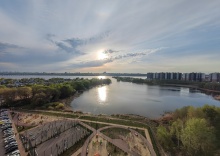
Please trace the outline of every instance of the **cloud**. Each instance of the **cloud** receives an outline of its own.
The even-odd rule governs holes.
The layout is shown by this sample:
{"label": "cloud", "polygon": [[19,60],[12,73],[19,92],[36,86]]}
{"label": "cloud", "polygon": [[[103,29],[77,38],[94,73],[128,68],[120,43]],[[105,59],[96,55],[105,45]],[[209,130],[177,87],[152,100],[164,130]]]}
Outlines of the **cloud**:
{"label": "cloud", "polygon": [[[194,1],[190,2],[183,0],[169,0],[165,2],[137,0],[138,1],[92,1],[88,0],[82,1],[52,1],[33,1],[25,0],[20,3],[9,1],[0,1],[0,21],[5,24],[0,24],[0,62],[6,62],[18,65],[20,71],[30,69],[50,71],[58,68],[64,71],[70,65],[77,65],[81,63],[85,66],[100,66],[105,65],[112,71],[119,71],[119,65],[124,64],[124,66],[120,66],[120,71],[135,72],[145,72],[147,66],[151,63],[151,69],[160,62],[163,62],[159,65],[165,67],[167,63],[162,58],[170,58],[170,60],[178,60],[185,56],[191,57],[192,53],[196,56],[202,56],[208,53],[212,56],[216,54],[216,58],[220,57],[219,51],[220,47],[220,28],[219,13],[220,1],[216,0],[209,2],[205,0],[201,0],[200,3]],[[207,57],[205,62],[209,63],[210,71],[220,65],[220,61],[212,65],[213,59]],[[97,60],[102,49],[106,49],[101,52],[109,57],[105,60]],[[152,50],[144,52],[144,49],[155,49],[158,47],[170,47],[161,50],[157,53]],[[192,64],[192,69],[199,68],[200,62],[195,60],[195,64]],[[189,64],[187,61],[180,62],[183,68],[177,67],[181,70]],[[14,71],[16,66],[7,66],[8,70]],[[130,61],[135,67],[134,69],[129,65]],[[167,67],[168,71],[172,69]]]}
{"label": "cloud", "polygon": [[106,54],[110,54],[120,52],[115,50],[109,49],[106,50],[102,53]]}
{"label": "cloud", "polygon": [[[119,60],[129,58],[135,58],[135,57],[148,55],[152,53],[154,53],[164,48],[158,48],[156,49],[151,49],[143,50],[143,52],[128,53],[123,55],[112,56],[102,60],[97,60],[87,61],[83,61],[73,64],[69,65],[76,68],[95,67],[102,66],[108,63],[109,63]],[[112,53],[117,52],[117,51],[110,50],[111,52]]]}
{"label": "cloud", "polygon": [[99,35],[94,36],[89,38],[84,39],[76,38],[62,39],[64,40],[56,41],[54,38],[57,36],[53,34],[47,34],[46,37],[47,40],[54,44],[62,50],[68,53],[70,53],[78,55],[82,55],[86,54],[79,49],[81,46],[85,46],[91,44],[95,44],[102,41],[103,40],[108,37],[109,33],[109,31],[102,33]]}
{"label": "cloud", "polygon": [[17,49],[18,48],[19,49],[24,48],[19,46],[18,46],[14,44],[4,43],[0,42],[0,52],[3,52],[8,49]]}

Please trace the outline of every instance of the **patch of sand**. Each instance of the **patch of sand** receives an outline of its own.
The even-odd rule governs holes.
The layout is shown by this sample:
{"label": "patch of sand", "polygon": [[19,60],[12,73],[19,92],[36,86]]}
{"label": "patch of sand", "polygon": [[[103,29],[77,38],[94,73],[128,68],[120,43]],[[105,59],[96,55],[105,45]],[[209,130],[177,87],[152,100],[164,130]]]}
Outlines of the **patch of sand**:
{"label": "patch of sand", "polygon": [[26,124],[33,125],[37,125],[42,124],[48,122],[54,121],[58,119],[57,118],[49,116],[36,114],[24,113],[19,113],[19,122]]}

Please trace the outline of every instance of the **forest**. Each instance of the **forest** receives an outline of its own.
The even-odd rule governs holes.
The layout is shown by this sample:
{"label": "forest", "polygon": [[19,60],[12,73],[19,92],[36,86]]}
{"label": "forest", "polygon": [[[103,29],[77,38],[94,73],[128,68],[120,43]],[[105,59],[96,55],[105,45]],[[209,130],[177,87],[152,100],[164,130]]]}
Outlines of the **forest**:
{"label": "forest", "polygon": [[202,107],[196,108],[192,106],[187,106],[177,110],[172,113],[172,119],[165,123],[159,125],[157,129],[157,138],[160,143],[165,151],[171,155],[176,155],[180,154],[181,155],[200,156],[207,155],[207,156],[218,155],[220,154],[220,108],[215,106],[205,105]]}

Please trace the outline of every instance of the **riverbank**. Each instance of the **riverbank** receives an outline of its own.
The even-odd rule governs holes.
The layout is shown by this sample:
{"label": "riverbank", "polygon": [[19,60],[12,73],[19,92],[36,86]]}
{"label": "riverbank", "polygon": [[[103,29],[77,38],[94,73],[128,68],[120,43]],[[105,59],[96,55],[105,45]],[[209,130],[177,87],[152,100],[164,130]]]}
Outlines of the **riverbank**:
{"label": "riverbank", "polygon": [[64,104],[64,108],[63,111],[68,112],[73,112],[74,110],[75,109],[70,106],[72,105],[70,105],[73,100],[81,95],[83,93],[76,92],[78,93],[76,93],[73,95],[67,98],[63,99],[58,102],[60,102]]}
{"label": "riverbank", "polygon": [[217,95],[213,97],[215,98],[215,99],[220,101],[220,95]]}
{"label": "riverbank", "polygon": [[213,90],[201,88],[197,86],[191,85],[186,85],[172,84],[164,84],[161,86],[170,86],[179,87],[183,87],[187,88],[196,89],[201,91],[206,94],[210,95],[216,100],[220,101],[220,91]]}

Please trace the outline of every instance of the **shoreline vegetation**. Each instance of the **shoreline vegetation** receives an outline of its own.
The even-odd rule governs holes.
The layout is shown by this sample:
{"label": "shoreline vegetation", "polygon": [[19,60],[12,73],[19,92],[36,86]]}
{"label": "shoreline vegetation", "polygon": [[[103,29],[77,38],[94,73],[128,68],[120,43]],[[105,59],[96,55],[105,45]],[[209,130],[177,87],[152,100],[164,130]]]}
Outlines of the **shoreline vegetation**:
{"label": "shoreline vegetation", "polygon": [[192,81],[174,80],[151,80],[139,78],[125,77],[112,77],[118,81],[127,82],[129,82],[139,84],[155,85],[166,86],[184,87],[192,89],[191,91],[192,91],[196,92],[197,90],[201,91],[206,94],[211,95],[217,100],[220,100],[220,83],[214,82],[196,82]]}
{"label": "shoreline vegetation", "polygon": [[[1,79],[0,92],[0,107],[22,107],[28,109],[35,109],[58,110],[62,110],[66,107],[67,108],[69,103],[74,98],[78,96],[85,91],[94,87],[102,85],[109,85],[112,81],[109,79],[100,79],[96,78],[88,79],[80,78],[72,79],[54,78],[47,80],[40,78],[31,78],[29,79],[26,78],[22,79]],[[17,87],[13,87],[16,83]]]}
{"label": "shoreline vegetation", "polygon": [[161,118],[157,120],[159,125],[157,127],[156,133],[157,139],[165,151],[169,155],[208,155],[212,156],[220,154],[220,107],[213,106],[207,105],[203,105],[205,106],[196,108],[192,106],[186,106],[169,113],[165,114]]}

